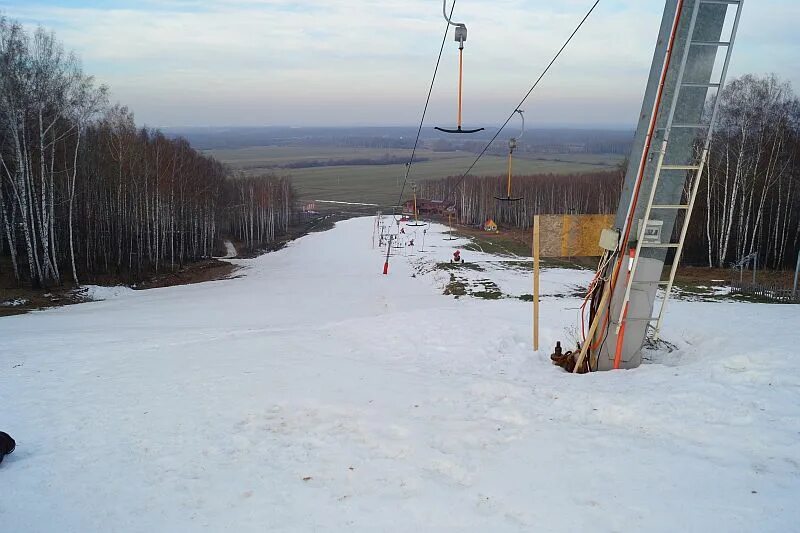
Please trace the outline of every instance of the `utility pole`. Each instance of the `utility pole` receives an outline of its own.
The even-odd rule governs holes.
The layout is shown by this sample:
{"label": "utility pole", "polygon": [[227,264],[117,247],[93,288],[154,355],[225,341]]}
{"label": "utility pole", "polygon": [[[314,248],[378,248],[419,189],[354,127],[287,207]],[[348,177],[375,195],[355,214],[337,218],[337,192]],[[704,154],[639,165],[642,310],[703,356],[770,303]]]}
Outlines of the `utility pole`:
{"label": "utility pole", "polygon": [[534,216],[532,243],[533,267],[533,339],[534,351],[538,351],[539,347],[539,289],[540,261],[540,218],[538,214]]}
{"label": "utility pole", "polygon": [[792,298],[793,300],[797,298],[798,283],[798,279],[800,272],[800,250],[798,250],[798,255],[795,272],[793,285]]}

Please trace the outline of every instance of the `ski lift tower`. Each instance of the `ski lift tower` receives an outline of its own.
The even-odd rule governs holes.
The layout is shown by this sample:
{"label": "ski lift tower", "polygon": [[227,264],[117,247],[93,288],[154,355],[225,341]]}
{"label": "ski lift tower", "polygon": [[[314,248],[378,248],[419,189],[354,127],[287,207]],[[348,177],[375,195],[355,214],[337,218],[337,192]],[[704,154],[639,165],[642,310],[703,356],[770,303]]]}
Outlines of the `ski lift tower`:
{"label": "ski lift tower", "polygon": [[[604,239],[603,246],[615,256],[603,273],[605,288],[594,295],[594,314],[600,327],[587,337],[589,366],[593,371],[638,367],[642,361],[641,350],[648,336],[658,338],[666,305],[670,295],[699,184],[702,179],[719,102],[719,94],[724,84],[744,0],[666,0],[663,18],[619,204],[612,239]],[[665,289],[658,306],[656,300],[659,288]]]}

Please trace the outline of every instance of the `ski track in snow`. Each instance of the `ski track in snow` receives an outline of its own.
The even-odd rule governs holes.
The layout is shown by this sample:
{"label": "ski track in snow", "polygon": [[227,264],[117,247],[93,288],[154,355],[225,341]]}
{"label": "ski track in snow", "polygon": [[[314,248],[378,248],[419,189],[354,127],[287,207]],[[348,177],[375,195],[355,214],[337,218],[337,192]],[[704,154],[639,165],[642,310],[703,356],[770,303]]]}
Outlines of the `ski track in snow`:
{"label": "ski track in snow", "polygon": [[[106,300],[0,319],[0,428],[17,438],[17,450],[0,465],[0,524],[8,532],[285,531],[791,531],[800,523],[800,373],[797,343],[800,308],[789,305],[672,301],[663,336],[679,348],[673,353],[648,352],[649,363],[635,370],[572,377],[550,364],[548,355],[555,340],[567,341],[581,300],[567,295],[591,279],[587,271],[548,269],[542,273],[542,349],[531,351],[530,304],[511,297],[493,301],[441,294],[450,272],[430,268],[467,242],[443,240],[444,226],[431,225],[426,236],[426,252],[404,248],[391,258],[390,276],[380,275],[385,250],[372,248],[372,217],[339,222],[333,230],[304,237],[280,251],[250,260],[232,260],[246,271],[242,278],[143,291],[91,289]],[[466,250],[465,260],[482,265],[483,271],[458,270],[471,281],[490,279],[510,297],[530,293],[530,272],[502,265],[510,259]]]}

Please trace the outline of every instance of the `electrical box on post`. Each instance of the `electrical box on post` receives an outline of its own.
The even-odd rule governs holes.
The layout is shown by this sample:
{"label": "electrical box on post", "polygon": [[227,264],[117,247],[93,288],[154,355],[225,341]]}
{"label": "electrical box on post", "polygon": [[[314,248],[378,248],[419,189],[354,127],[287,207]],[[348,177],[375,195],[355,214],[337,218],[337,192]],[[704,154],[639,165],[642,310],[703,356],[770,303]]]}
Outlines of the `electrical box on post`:
{"label": "electrical box on post", "polygon": [[618,247],[620,236],[620,232],[616,229],[606,228],[601,231],[599,245],[603,249],[609,251],[615,251]]}

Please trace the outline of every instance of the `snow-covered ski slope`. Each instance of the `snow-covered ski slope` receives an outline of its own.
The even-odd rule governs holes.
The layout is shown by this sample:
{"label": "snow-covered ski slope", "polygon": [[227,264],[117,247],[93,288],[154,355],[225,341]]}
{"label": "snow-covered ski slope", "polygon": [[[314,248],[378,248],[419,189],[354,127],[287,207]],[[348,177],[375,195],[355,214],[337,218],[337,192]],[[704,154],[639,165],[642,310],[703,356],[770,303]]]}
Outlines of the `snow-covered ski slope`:
{"label": "snow-covered ski slope", "polygon": [[531,349],[531,304],[512,297],[530,292],[529,271],[508,267],[509,259],[465,250],[463,257],[483,270],[459,269],[468,285],[493,282],[505,298],[443,296],[452,271],[432,268],[465,241],[445,241],[437,225],[426,234],[426,253],[403,250],[391,260],[390,276],[382,276],[383,251],[372,247],[372,218],[341,221],[333,230],[306,236],[278,252],[238,263],[246,268],[239,279],[145,291],[93,290],[106,300],[0,319],[0,428],[17,438],[17,450],[0,465],[0,529],[4,532],[405,531],[798,531],[800,514],[800,307],[787,305],[674,301],[663,333],[679,350],[647,355],[651,362],[635,370],[574,377],[551,365],[548,356],[554,340],[566,340],[580,300],[568,295],[589,279],[589,272],[554,269],[543,271],[542,350]]}

